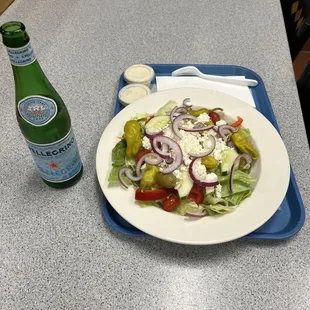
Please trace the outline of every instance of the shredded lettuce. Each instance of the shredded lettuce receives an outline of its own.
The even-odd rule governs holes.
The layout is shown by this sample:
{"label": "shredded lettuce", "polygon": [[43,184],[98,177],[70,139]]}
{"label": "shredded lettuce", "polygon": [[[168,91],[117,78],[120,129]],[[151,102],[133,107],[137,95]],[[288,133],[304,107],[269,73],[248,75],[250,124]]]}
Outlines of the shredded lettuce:
{"label": "shredded lettuce", "polygon": [[250,138],[251,134],[250,129],[246,128],[238,130],[238,133],[240,133],[244,136],[243,137],[247,139]]}
{"label": "shredded lettuce", "polygon": [[240,170],[236,170],[233,177],[233,194],[229,189],[229,176],[221,176],[219,179],[221,186],[222,184],[222,189],[221,194],[222,198],[226,200],[230,205],[234,205],[234,206],[238,205],[245,199],[251,196],[252,190],[252,186],[250,186],[258,180],[256,179],[251,177],[246,173]]}
{"label": "shredded lettuce", "polygon": [[155,201],[136,201],[139,205],[141,208],[150,207],[160,207],[160,203]]}
{"label": "shredded lettuce", "polygon": [[209,193],[211,194],[207,194],[204,200],[204,204],[211,205],[215,205],[220,204],[224,206],[228,206],[228,202],[225,199],[216,197],[213,196],[213,193]]}
{"label": "shredded lettuce", "polygon": [[[123,139],[116,144],[112,151],[112,169],[109,175],[108,181],[110,184],[114,184],[119,183],[118,174],[121,168],[125,167],[129,167],[135,171],[136,163],[135,159],[126,157],[126,149],[127,145],[125,140]],[[131,181],[124,175],[123,177],[124,181],[128,184],[135,184]]]}
{"label": "shredded lettuce", "polygon": [[210,216],[215,215],[225,214],[234,211],[236,208],[236,206],[226,206],[219,204],[215,204],[217,205],[204,205],[205,208]]}
{"label": "shredded lettuce", "polygon": [[[249,186],[257,182],[257,179],[255,178],[250,177],[249,174],[241,170],[236,170],[234,173],[233,178],[234,184],[236,180],[237,181],[244,183],[244,184]],[[225,175],[223,176],[219,176],[218,179],[221,184],[222,186],[223,184],[221,183],[228,183],[230,175]]]}
{"label": "shredded lettuce", "polygon": [[125,164],[126,148],[126,141],[127,140],[123,139],[116,144],[112,151],[112,165],[115,167],[121,167]]}
{"label": "shredded lettuce", "polygon": [[186,198],[182,198],[179,205],[173,212],[176,214],[180,214],[178,215],[184,216],[186,213],[188,209],[188,208],[192,207],[196,207],[197,209],[197,204],[195,202],[187,200]]}
{"label": "shredded lettuce", "polygon": [[247,190],[237,193],[235,193],[229,196],[225,197],[225,200],[229,203],[233,205],[239,205],[242,201],[251,196],[252,192],[252,190]]}
{"label": "shredded lettuce", "polygon": [[[109,175],[108,182],[111,184],[117,184],[115,183],[119,184],[118,174],[121,168],[124,168],[121,166],[122,167],[117,167],[113,166],[111,171]],[[124,181],[128,184],[132,184],[131,180],[130,180],[124,175],[123,177]]]}
{"label": "shredded lettuce", "polygon": [[132,116],[131,120],[137,120],[139,123],[141,130],[141,136],[145,135],[144,134],[144,130],[145,124],[147,120],[151,115],[152,114],[146,113],[140,113],[136,114],[133,118]]}
{"label": "shredded lettuce", "polygon": [[178,104],[175,101],[171,100],[169,101],[155,113],[155,116],[161,116],[168,115],[165,113],[170,112],[174,109],[173,108]]}
{"label": "shredded lettuce", "polygon": [[130,119],[133,120],[141,121],[145,120],[151,116],[151,114],[147,113],[138,113],[133,117]]}
{"label": "shredded lettuce", "polygon": [[130,168],[135,171],[136,167],[136,160],[133,158],[131,158],[125,157],[125,166]]}

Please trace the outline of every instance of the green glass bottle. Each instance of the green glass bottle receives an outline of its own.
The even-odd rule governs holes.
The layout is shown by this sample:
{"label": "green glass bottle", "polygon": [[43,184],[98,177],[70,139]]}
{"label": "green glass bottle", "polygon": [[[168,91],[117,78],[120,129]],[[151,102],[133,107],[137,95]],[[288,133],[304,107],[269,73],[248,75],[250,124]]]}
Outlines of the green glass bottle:
{"label": "green glass bottle", "polygon": [[13,20],[2,25],[0,29],[4,45],[7,47],[8,53],[12,66],[15,84],[16,108],[17,121],[40,173],[41,177],[45,183],[54,188],[63,188],[68,187],[76,183],[82,175],[83,167],[80,157],[77,144],[72,130],[70,117],[67,109],[63,101],[44,74],[38,62],[31,46],[29,37],[26,32],[24,24]]}

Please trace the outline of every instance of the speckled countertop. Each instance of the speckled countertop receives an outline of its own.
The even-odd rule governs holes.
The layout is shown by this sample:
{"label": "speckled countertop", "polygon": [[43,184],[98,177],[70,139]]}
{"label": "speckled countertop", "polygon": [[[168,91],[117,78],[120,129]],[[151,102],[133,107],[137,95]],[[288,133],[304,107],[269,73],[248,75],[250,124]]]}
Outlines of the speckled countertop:
{"label": "speckled countertop", "polygon": [[74,0],[60,1],[16,0],[0,18],[0,22],[20,19],[26,25],[39,60],[48,77],[65,101],[69,109],[85,169],[82,180],[74,187],[61,191],[52,190],[39,179],[15,119],[13,77],[4,45],[0,46],[0,171],[0,309],[250,309],[310,309],[310,226],[307,220],[301,231],[288,241],[260,241],[242,240],[220,245],[203,247],[176,245],[153,238],[130,238],[111,231],[101,217],[100,190],[97,183],[95,169],[95,153],[100,136],[111,118],[119,74],[133,63],[208,63],[241,65],[256,71],[264,81],[287,148],[305,206],[308,211],[310,202],[309,153],[279,0],[219,1],[154,0],[150,1]]}

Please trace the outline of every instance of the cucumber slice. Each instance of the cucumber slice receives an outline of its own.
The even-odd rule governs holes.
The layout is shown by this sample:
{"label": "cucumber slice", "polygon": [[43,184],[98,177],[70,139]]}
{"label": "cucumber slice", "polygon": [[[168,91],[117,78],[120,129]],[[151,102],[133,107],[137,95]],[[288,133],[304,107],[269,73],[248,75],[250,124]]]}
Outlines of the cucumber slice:
{"label": "cucumber slice", "polygon": [[159,131],[167,125],[170,121],[170,117],[168,116],[157,116],[153,118],[145,125],[145,129],[150,133],[155,133]]}
{"label": "cucumber slice", "polygon": [[238,154],[234,149],[227,149],[223,151],[222,152],[221,157],[222,155],[221,171],[222,175],[226,175],[230,173],[234,160],[237,158]]}
{"label": "cucumber slice", "polygon": [[187,196],[191,190],[194,183],[189,174],[187,170],[183,171],[182,172],[182,182],[180,188],[178,189],[178,193],[181,198]]}
{"label": "cucumber slice", "polygon": [[175,101],[171,100],[169,101],[155,113],[155,116],[165,116],[166,114],[166,112],[171,112],[173,109],[177,104]]}

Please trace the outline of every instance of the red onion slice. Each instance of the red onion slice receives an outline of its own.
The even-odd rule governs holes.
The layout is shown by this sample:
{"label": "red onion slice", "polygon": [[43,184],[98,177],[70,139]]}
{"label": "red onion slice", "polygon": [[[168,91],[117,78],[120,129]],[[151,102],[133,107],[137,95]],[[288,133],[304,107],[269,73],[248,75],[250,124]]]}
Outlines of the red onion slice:
{"label": "red onion slice", "polygon": [[181,149],[177,142],[170,138],[165,136],[158,136],[154,138],[153,143],[154,147],[156,147],[157,142],[159,142],[163,144],[167,144],[169,148],[171,148],[175,154],[175,159],[169,167],[165,168],[161,171],[163,174],[167,174],[172,172],[175,170],[182,164],[183,158],[182,150]]}
{"label": "red onion slice", "polygon": [[233,192],[233,176],[235,168],[239,162],[241,158],[244,158],[246,160],[247,164],[251,164],[252,160],[251,156],[248,154],[241,154],[235,159],[231,168],[231,170],[229,180],[229,188],[230,192]]}
{"label": "red onion slice", "polygon": [[176,113],[180,113],[181,114],[187,113],[187,109],[184,107],[179,107],[178,109],[177,107]]}
{"label": "red onion slice", "polygon": [[210,138],[211,146],[209,148],[202,153],[196,154],[190,152],[188,153],[191,157],[200,158],[210,155],[214,150],[216,145],[216,141],[214,137],[215,136],[209,135],[208,136],[209,140]]}
{"label": "red onion slice", "polygon": [[123,168],[119,170],[118,175],[119,182],[127,189],[128,189],[128,185],[123,178],[123,174],[129,169],[131,168]]}
{"label": "red onion slice", "polygon": [[171,164],[173,162],[173,158],[171,157],[167,157],[169,158],[165,159],[165,161],[167,164]]}
{"label": "red onion slice", "polygon": [[129,180],[130,179],[132,181],[140,181],[142,178],[145,172],[144,170],[140,175],[136,176],[133,176],[133,171],[129,168],[125,167],[121,169],[120,170],[118,174],[118,178],[121,184],[126,188],[128,188],[128,185],[123,178],[123,174],[125,174]]}
{"label": "red onion slice", "polygon": [[228,136],[237,130],[237,129],[229,125],[220,125],[222,126],[218,126],[218,132],[220,136],[224,141],[227,137]]}
{"label": "red onion slice", "polygon": [[[201,128],[205,127],[203,123],[201,122],[197,122],[199,123],[195,124],[193,128]],[[212,125],[212,127],[213,127],[213,126]]]}
{"label": "red onion slice", "polygon": [[[156,165],[160,164],[163,160],[158,154],[154,153],[149,153],[145,155],[144,161],[149,164],[152,165]],[[151,158],[152,157],[154,158]]]}
{"label": "red onion slice", "polygon": [[164,144],[166,143],[161,143],[156,140],[156,141],[154,140],[158,137],[166,137],[164,136],[158,136],[151,140],[151,146],[154,152],[161,156],[164,160],[165,159],[169,158],[171,154],[170,155],[168,145]]}
{"label": "red onion slice", "polygon": [[198,119],[197,117],[187,114],[182,114],[175,118],[172,123],[172,129],[175,135],[181,139],[182,137],[182,136],[179,130],[179,125],[182,120],[187,119],[191,119],[197,121]]}
{"label": "red onion slice", "polygon": [[150,139],[152,139],[157,136],[159,135],[163,135],[163,130],[161,129],[157,132],[150,132],[149,129],[145,129],[145,136]]}
{"label": "red onion slice", "polygon": [[200,218],[207,216],[208,214],[206,210],[205,210],[201,212],[187,212],[186,211],[185,216],[189,216],[193,217]]}
{"label": "red onion slice", "polygon": [[[157,165],[162,162],[163,159],[157,154],[155,153],[148,153],[141,157],[136,166],[136,172],[137,176],[140,176],[141,172],[141,168],[144,162],[145,162],[151,165]],[[153,158],[148,158],[150,157],[155,157]],[[130,179],[127,175],[126,173],[126,176]]]}
{"label": "red onion slice", "polygon": [[183,130],[187,132],[200,132],[209,130],[213,129],[214,126],[212,125],[204,127],[196,127],[195,129],[195,125],[193,128],[188,128],[180,126],[179,125],[179,129]]}
{"label": "red onion slice", "polygon": [[183,101],[183,106],[188,107],[188,108],[192,107],[192,104],[190,102],[190,98],[185,98]]}
{"label": "red onion slice", "polygon": [[175,106],[172,110],[170,114],[170,119],[171,125],[173,123],[173,119],[174,115],[175,114],[177,109],[178,109],[178,106]]}
{"label": "red onion slice", "polygon": [[189,172],[190,176],[194,182],[198,185],[202,187],[211,187],[215,186],[219,184],[219,182],[217,178],[211,181],[206,181],[200,178],[197,174],[195,170],[196,166],[199,164],[201,164],[201,160],[200,158],[196,158],[190,163],[189,168]]}
{"label": "red onion slice", "polygon": [[188,216],[200,218],[208,215],[207,211],[200,205],[197,205],[197,207],[194,207],[190,206],[188,211],[187,209],[185,216]]}

